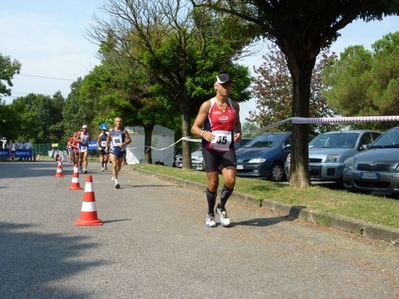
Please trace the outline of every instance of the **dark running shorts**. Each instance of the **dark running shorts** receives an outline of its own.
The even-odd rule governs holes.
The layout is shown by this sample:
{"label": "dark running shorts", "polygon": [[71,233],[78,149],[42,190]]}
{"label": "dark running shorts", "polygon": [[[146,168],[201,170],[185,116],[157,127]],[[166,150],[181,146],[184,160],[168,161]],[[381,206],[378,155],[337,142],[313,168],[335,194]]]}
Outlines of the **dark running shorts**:
{"label": "dark running shorts", "polygon": [[110,150],[110,154],[114,155],[118,157],[124,157],[126,153],[126,150],[122,150],[118,147],[111,147]]}
{"label": "dark running shorts", "polygon": [[226,152],[216,151],[215,150],[202,148],[203,160],[204,158],[205,166],[205,171],[208,172],[215,172],[220,170],[218,169],[229,168],[227,167],[232,167],[236,168],[236,154],[234,149]]}

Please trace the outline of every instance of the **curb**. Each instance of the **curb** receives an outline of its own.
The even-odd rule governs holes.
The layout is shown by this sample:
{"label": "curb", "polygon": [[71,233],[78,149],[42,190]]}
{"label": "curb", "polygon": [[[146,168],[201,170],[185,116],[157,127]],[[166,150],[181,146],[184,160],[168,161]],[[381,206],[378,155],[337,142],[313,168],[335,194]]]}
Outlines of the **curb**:
{"label": "curb", "polygon": [[[326,226],[332,227],[347,232],[352,233],[374,240],[381,240],[389,243],[393,245],[399,245],[399,230],[385,226],[368,223],[347,217],[334,215],[325,213],[315,210],[311,210],[301,206],[294,206],[270,200],[264,199],[260,202],[256,197],[234,191],[231,198],[242,201],[246,203],[262,207],[268,210],[272,211],[295,218],[301,219]],[[200,191],[206,189],[206,185],[193,182],[178,178],[156,173],[146,170],[134,168],[130,168],[133,170],[147,175],[151,175],[160,179],[169,181],[180,186],[192,188]]]}

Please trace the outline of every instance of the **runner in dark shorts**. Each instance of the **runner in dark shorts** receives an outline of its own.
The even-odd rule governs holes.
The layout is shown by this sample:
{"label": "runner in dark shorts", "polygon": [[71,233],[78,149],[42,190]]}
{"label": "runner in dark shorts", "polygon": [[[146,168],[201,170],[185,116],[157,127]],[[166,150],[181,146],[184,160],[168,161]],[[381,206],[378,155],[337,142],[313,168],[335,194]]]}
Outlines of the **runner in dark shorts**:
{"label": "runner in dark shorts", "polygon": [[101,132],[97,140],[97,144],[99,151],[99,155],[101,166],[102,167],[101,171],[104,172],[104,170],[107,170],[108,158],[108,153],[104,151],[107,143],[108,133],[107,134],[108,127],[105,123],[101,124],[99,128],[100,128]]}
{"label": "runner in dark shorts", "polygon": [[112,174],[113,172],[112,180],[115,184],[115,188],[119,190],[120,186],[118,179],[118,174],[121,168],[126,151],[126,147],[131,141],[131,139],[127,129],[122,126],[122,120],[120,117],[116,117],[114,123],[115,123],[115,127],[109,130],[109,132],[105,150],[105,152],[108,152],[110,156],[110,160],[112,163]]}
{"label": "runner in dark shorts", "polygon": [[[201,106],[193,125],[191,129],[191,133],[202,137],[202,151],[205,164],[205,170],[207,178],[207,187],[206,196],[208,204],[208,212],[205,225],[207,227],[215,227],[215,213],[219,215],[219,221],[222,226],[230,226],[230,221],[225,206],[228,199],[233,192],[236,180],[236,157],[234,147],[234,142],[240,142],[241,138],[241,126],[239,114],[239,106],[237,102],[230,99],[229,97],[232,81],[229,75],[223,73],[216,76],[214,87],[216,94],[213,98],[204,102]],[[221,191],[220,201],[215,208],[219,183],[219,170],[220,168],[224,179],[224,185]]]}

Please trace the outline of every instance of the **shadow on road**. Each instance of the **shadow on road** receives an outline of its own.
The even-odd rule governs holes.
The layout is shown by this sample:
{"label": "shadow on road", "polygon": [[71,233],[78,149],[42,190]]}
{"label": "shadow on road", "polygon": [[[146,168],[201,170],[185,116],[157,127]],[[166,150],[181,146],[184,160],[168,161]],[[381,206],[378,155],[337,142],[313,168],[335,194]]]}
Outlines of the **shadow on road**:
{"label": "shadow on road", "polygon": [[85,255],[87,250],[97,247],[97,244],[89,241],[87,237],[72,237],[59,234],[49,234],[26,232],[27,229],[32,229],[32,225],[5,223],[0,221],[0,243],[1,261],[0,270],[1,276],[0,293],[2,298],[89,298],[88,294],[60,286],[58,282],[65,280],[69,277],[85,271],[91,267],[99,267],[106,263],[105,261],[94,261],[86,262],[81,260],[80,257]]}
{"label": "shadow on road", "polygon": [[307,207],[303,206],[292,206],[290,210],[289,214],[285,216],[276,217],[264,218],[256,218],[244,221],[238,222],[233,222],[231,223],[231,227],[238,226],[255,226],[262,227],[274,225],[284,221],[292,221],[298,218],[299,214],[302,208],[303,209]]}

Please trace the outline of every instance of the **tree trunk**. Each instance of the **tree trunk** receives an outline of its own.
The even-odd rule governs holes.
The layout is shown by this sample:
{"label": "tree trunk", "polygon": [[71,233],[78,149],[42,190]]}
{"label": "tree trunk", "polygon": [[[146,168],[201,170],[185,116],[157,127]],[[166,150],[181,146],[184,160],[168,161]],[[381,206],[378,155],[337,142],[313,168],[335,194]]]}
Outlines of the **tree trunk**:
{"label": "tree trunk", "polygon": [[151,147],[152,141],[152,134],[154,126],[153,124],[146,124],[148,125],[143,125],[144,129],[144,134],[145,132],[144,139],[145,139],[144,146],[145,144],[144,153],[144,160],[146,164],[152,164],[152,151]]}
{"label": "tree trunk", "polygon": [[[190,141],[187,141],[183,140],[182,143],[182,168],[185,169],[192,169],[191,156],[191,148]],[[187,112],[183,110],[184,112],[182,116],[182,136],[190,136],[191,134],[190,117],[190,113]]]}
{"label": "tree trunk", "polygon": [[[315,64],[315,60],[307,51],[302,51],[302,53],[298,54],[298,49],[294,49],[295,53],[290,53],[288,60],[288,64],[293,80],[293,88],[292,117],[309,117],[310,84],[312,76],[312,70]],[[309,153],[308,149],[309,135],[309,124],[294,124],[292,132],[292,145],[290,171],[290,187],[297,188],[306,188],[311,186],[309,171],[309,164],[308,157]]]}

